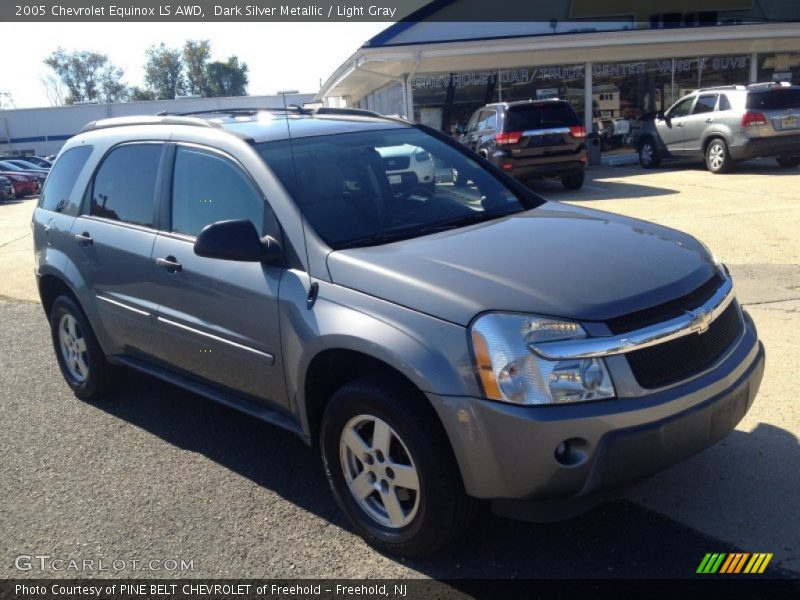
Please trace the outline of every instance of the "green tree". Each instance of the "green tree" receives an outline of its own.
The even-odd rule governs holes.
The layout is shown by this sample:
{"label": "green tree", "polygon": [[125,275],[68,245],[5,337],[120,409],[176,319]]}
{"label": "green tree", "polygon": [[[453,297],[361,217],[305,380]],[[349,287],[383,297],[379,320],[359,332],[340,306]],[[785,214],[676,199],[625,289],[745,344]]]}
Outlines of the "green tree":
{"label": "green tree", "polygon": [[69,52],[60,47],[44,60],[44,64],[50,67],[66,88],[67,92],[64,102],[70,104],[81,101],[92,101],[115,102],[126,100],[128,94],[128,87],[122,82],[123,71],[110,62],[107,55],[98,52],[83,50]]}
{"label": "green tree", "polygon": [[145,78],[145,83],[156,99],[173,99],[184,92],[184,82],[182,53],[180,49],[167,48],[163,42],[157,46],[152,46],[146,51]]}
{"label": "green tree", "polygon": [[238,57],[232,55],[226,62],[218,61],[212,62],[208,64],[209,96],[240,96],[247,95],[248,74],[248,67],[246,63],[239,63]]}
{"label": "green tree", "polygon": [[186,93],[205,96],[209,96],[208,69],[208,64],[210,60],[211,46],[209,40],[186,40],[183,50],[183,59],[185,71],[186,87]]}

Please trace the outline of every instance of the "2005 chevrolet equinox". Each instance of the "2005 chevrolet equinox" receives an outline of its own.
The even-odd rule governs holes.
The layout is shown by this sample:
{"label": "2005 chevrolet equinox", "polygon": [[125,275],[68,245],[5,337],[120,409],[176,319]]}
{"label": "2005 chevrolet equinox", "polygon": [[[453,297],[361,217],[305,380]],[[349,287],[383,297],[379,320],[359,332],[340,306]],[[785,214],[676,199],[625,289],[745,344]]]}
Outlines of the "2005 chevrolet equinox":
{"label": "2005 chevrolet equinox", "polygon": [[[609,493],[697,453],[727,435],[750,408],[764,372],[764,352],[751,319],[737,303],[729,273],[698,240],[680,232],[630,218],[543,200],[482,158],[430,128],[361,111],[291,108],[282,111],[236,110],[191,116],[132,117],[93,122],[65,144],[48,178],[33,219],[38,284],[60,370],[78,398],[94,399],[110,391],[124,367],[144,372],[291,430],[319,448],[334,497],[360,536],[384,551],[407,555],[431,553],[466,529],[480,499],[491,500],[495,511],[520,518],[547,519],[578,513]],[[390,172],[413,172],[397,160],[431,160],[436,164],[436,183],[414,182]],[[401,157],[380,150],[401,146],[415,149]]]}

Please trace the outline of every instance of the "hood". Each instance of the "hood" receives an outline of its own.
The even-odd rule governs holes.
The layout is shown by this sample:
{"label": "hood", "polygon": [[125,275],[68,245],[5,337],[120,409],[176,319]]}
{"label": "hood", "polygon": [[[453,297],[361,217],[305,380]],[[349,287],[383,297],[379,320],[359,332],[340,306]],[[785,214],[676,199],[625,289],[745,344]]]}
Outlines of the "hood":
{"label": "hood", "polygon": [[465,326],[479,313],[492,310],[532,313],[590,321],[601,321],[660,304],[689,293],[708,280],[717,268],[705,248],[688,234],[643,221],[594,210],[548,202],[535,209],[477,225],[375,247],[330,252],[327,260],[330,276],[335,283]]}

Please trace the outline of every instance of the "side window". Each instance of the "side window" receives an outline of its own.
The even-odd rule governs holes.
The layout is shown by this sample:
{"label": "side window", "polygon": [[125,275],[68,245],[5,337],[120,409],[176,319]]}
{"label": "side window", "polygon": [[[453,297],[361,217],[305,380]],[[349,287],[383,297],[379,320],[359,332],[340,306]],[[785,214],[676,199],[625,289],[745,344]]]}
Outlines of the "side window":
{"label": "side window", "polygon": [[714,94],[707,95],[700,95],[691,114],[699,114],[713,112],[716,106],[718,95]]}
{"label": "side window", "polygon": [[719,105],[718,110],[721,111],[731,110],[732,108],[730,102],[726,94],[721,94],[719,100]]}
{"label": "side window", "polygon": [[40,200],[40,206],[45,209],[72,215],[76,215],[78,211],[78,202],[70,202],[70,195],[78,176],[85,165],[92,151],[92,146],[80,146],[69,150],[62,154],[52,168],[46,179]]}
{"label": "side window", "polygon": [[491,131],[496,129],[497,121],[497,116],[496,111],[490,111],[487,118],[486,123],[486,129]]}
{"label": "side window", "polygon": [[[266,204],[262,196],[244,172],[232,161],[213,152],[190,147],[179,146],[176,152],[172,196],[172,231],[196,237],[205,226],[218,221],[241,219],[251,220],[261,236],[265,233],[265,214]],[[267,229],[271,235],[275,235],[276,224],[270,210],[269,213],[271,226]]]}
{"label": "side window", "polygon": [[472,116],[469,121],[466,130],[467,133],[471,133],[476,131],[480,111],[476,111]]}
{"label": "side window", "polygon": [[494,111],[482,110],[478,118],[477,131],[484,131],[488,129],[488,124],[489,118]]}
{"label": "side window", "polygon": [[691,109],[692,104],[694,100],[694,97],[687,97],[676,104],[669,112],[669,117],[671,118],[682,117],[688,115]]}
{"label": "side window", "polygon": [[157,175],[163,147],[159,142],[146,144],[129,144],[117,147],[103,160],[94,180],[91,199],[91,215],[134,224],[152,227]]}

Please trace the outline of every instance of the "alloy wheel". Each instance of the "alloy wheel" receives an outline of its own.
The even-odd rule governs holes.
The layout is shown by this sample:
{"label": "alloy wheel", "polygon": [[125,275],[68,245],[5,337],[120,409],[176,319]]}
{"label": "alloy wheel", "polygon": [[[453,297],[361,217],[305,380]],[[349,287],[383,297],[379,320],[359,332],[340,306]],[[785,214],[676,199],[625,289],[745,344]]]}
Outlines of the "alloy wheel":
{"label": "alloy wheel", "polygon": [[58,332],[60,349],[64,363],[70,375],[79,383],[85,382],[89,375],[89,365],[86,340],[76,319],[70,313],[65,313],[59,320]]}
{"label": "alloy wheel", "polygon": [[641,149],[641,160],[644,165],[648,165],[652,164],[653,158],[653,153],[654,153],[652,145],[649,143],[645,143]]}
{"label": "alloy wheel", "polygon": [[719,170],[725,161],[725,152],[720,143],[713,143],[708,150],[708,161],[713,170]]}
{"label": "alloy wheel", "polygon": [[417,468],[405,444],[396,431],[387,423],[378,417],[370,415],[359,415],[349,420],[342,431],[340,439],[340,460],[347,485],[353,497],[364,512],[381,525],[394,529],[405,527],[412,522],[418,511],[420,498],[420,483]]}

